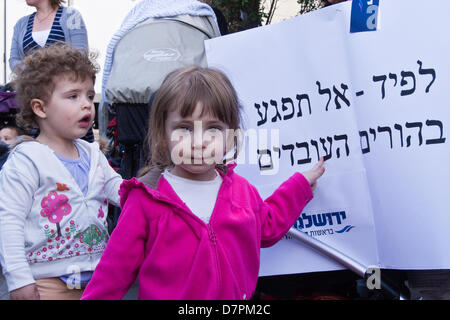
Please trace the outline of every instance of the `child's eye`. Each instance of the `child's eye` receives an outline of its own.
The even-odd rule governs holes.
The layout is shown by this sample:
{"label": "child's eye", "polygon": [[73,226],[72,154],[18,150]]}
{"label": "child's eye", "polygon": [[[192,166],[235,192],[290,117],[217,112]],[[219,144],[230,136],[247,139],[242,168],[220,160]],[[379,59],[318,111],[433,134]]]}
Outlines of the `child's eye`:
{"label": "child's eye", "polygon": [[69,95],[68,98],[72,100],[75,99],[77,99],[78,96],[75,94],[71,94],[73,95]]}
{"label": "child's eye", "polygon": [[189,131],[192,129],[188,126],[181,125],[183,126],[178,126],[177,129],[180,130],[185,131]]}
{"label": "child's eye", "polygon": [[221,131],[222,129],[221,127],[217,126],[211,126],[213,127],[209,127],[208,130],[209,131],[215,132],[217,131]]}

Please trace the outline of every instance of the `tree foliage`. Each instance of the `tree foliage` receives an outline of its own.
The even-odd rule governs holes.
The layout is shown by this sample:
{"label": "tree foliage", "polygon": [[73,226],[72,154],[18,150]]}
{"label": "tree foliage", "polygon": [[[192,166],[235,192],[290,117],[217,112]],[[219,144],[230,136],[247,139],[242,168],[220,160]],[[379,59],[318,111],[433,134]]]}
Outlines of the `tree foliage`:
{"label": "tree foliage", "polygon": [[223,14],[226,20],[228,25],[228,29],[229,33],[240,31],[252,28],[260,25],[264,14],[261,9],[260,0],[205,0],[204,2],[208,4],[212,7],[220,10]]}
{"label": "tree foliage", "polygon": [[[229,33],[245,30],[265,24],[270,24],[273,16],[276,11],[278,0],[271,0],[267,1],[257,0],[204,0],[203,2],[207,3],[213,8],[220,10],[226,19]],[[298,14],[302,14],[319,8],[324,6],[326,2],[325,0],[297,0],[297,2],[300,6],[300,12],[293,12],[293,15]]]}
{"label": "tree foliage", "polygon": [[317,9],[322,7],[326,5],[326,1],[324,0],[297,0],[297,2],[300,6],[300,9],[299,14],[303,14]]}

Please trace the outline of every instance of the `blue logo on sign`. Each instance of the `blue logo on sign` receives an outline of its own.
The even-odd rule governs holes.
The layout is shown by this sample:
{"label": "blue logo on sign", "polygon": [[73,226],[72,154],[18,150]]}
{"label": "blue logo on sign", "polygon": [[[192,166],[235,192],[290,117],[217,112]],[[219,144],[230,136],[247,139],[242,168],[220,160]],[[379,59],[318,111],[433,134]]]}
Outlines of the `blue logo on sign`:
{"label": "blue logo on sign", "polygon": [[[343,234],[348,232],[352,230],[355,226],[351,225],[347,225],[342,229],[342,225],[346,225],[345,220],[347,219],[347,215],[345,211],[337,211],[339,212],[334,212],[313,214],[309,215],[305,213],[302,213],[296,222],[293,227],[311,236],[322,236],[335,234]],[[333,226],[337,226],[337,228],[331,227]],[[321,228],[316,230],[316,227]],[[312,228],[314,230],[308,230]]]}
{"label": "blue logo on sign", "polygon": [[352,0],[351,18],[350,31],[351,33],[371,31],[376,31],[377,27],[379,0]]}
{"label": "blue logo on sign", "polygon": [[352,228],[353,230],[354,226],[348,225],[346,227],[341,230],[337,231],[334,232],[341,234],[342,233],[349,232]]}

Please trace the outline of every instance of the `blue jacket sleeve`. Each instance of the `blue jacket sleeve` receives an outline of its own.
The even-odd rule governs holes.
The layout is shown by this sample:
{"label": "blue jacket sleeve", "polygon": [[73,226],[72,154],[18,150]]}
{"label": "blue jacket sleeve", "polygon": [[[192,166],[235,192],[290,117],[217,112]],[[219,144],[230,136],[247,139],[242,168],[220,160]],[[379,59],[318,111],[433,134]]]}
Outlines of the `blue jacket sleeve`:
{"label": "blue jacket sleeve", "polygon": [[23,23],[22,24],[22,19],[15,24],[11,45],[9,63],[10,69],[13,71],[16,66],[21,62],[24,57],[22,45],[23,45],[21,40],[20,42],[20,36],[23,32],[24,31],[22,27]]}
{"label": "blue jacket sleeve", "polygon": [[82,49],[89,50],[87,31],[85,23],[79,11],[71,7],[66,10],[64,18],[61,22],[62,22],[62,27],[65,33],[66,37],[66,42],[70,43],[74,47],[78,49]]}

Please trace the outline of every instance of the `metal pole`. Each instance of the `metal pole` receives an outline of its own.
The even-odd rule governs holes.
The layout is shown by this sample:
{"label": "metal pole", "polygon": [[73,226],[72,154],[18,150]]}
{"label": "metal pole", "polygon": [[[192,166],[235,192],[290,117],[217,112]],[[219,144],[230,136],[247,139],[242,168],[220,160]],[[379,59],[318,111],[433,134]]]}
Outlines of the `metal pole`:
{"label": "metal pole", "polygon": [[306,244],[316,250],[322,253],[336,261],[348,269],[354,272],[361,277],[364,278],[367,272],[367,268],[358,262],[349,257],[341,252],[318,240],[310,236],[303,232],[297,230],[293,228],[291,228],[288,233],[292,237],[301,242]]}
{"label": "metal pole", "polygon": [[6,56],[7,48],[6,50],[7,40],[6,41],[7,34],[7,19],[6,21],[7,15],[6,13],[7,9],[6,0],[4,0],[4,51],[3,55],[4,67],[4,82],[6,85],[7,79],[7,61]]}
{"label": "metal pole", "polygon": [[[318,251],[342,265],[348,269],[354,272],[362,278],[366,279],[368,268],[336,249],[310,236],[303,232],[297,230],[293,228],[291,228],[288,233],[293,238],[309,246]],[[390,282],[385,280],[381,279],[381,287],[394,297],[396,297],[400,300],[406,300],[409,298],[406,297],[400,292],[393,288]]]}

